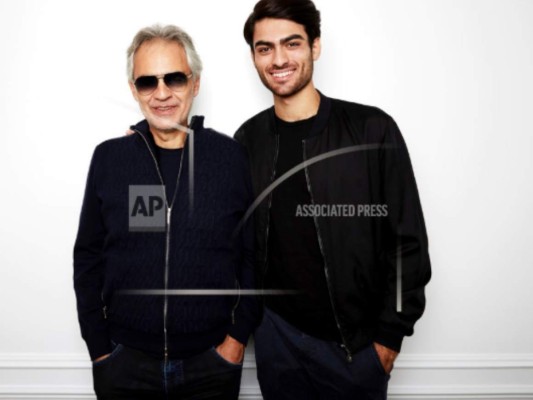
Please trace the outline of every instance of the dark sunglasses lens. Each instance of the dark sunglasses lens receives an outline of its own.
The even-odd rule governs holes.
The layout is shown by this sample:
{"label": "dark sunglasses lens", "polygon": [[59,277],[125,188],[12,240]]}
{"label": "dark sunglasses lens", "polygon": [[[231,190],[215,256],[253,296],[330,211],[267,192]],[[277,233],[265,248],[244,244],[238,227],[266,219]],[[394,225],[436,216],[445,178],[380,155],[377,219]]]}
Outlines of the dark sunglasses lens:
{"label": "dark sunglasses lens", "polygon": [[158,85],[158,81],[156,77],[154,76],[143,76],[136,79],[134,84],[138,92],[142,94],[143,93],[148,93],[156,89]]}
{"label": "dark sunglasses lens", "polygon": [[173,73],[167,74],[164,77],[164,81],[167,86],[168,87],[173,90],[177,90],[182,89],[187,85],[188,77],[182,72],[177,72]]}

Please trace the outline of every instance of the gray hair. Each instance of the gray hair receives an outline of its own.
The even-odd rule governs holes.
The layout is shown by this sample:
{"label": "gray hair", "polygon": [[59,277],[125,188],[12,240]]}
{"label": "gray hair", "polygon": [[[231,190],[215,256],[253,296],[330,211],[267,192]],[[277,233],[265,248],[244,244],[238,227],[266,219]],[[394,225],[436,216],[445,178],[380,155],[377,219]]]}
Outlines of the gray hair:
{"label": "gray hair", "polygon": [[130,81],[134,79],[133,73],[134,65],[134,56],[136,52],[143,43],[155,39],[161,39],[176,42],[182,46],[185,51],[188,63],[191,69],[194,79],[200,77],[203,68],[201,60],[194,46],[192,39],[185,31],[178,27],[173,25],[167,25],[163,26],[158,24],[157,24],[141,29],[135,36],[127,51],[127,74]]}

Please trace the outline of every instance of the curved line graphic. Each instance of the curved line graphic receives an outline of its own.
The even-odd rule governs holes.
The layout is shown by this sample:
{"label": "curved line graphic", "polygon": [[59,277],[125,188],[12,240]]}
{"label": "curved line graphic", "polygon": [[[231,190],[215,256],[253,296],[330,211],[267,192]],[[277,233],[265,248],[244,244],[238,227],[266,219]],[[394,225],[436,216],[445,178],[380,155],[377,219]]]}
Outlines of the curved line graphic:
{"label": "curved line graphic", "polygon": [[285,173],[269,185],[256,199],[248,209],[233,233],[232,238],[235,239],[238,233],[256,209],[275,188],[295,174],[309,166],[330,158],[350,153],[372,150],[394,148],[394,145],[390,144],[367,144],[361,145],[351,146],[335,150],[315,156],[308,160],[306,160],[292,168]]}

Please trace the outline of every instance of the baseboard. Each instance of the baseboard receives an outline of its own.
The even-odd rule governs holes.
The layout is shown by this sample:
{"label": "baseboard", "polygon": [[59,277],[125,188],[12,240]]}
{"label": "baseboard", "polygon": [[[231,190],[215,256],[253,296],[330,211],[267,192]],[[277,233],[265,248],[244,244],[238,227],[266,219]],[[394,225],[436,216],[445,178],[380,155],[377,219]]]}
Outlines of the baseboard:
{"label": "baseboard", "polygon": [[[456,388],[452,390],[448,387],[436,387],[428,387],[423,390],[416,388],[391,388],[388,397],[389,400],[510,400],[514,399],[533,400],[533,386],[513,387],[503,387],[489,386]],[[66,386],[20,387],[9,387],[7,386],[1,387],[0,399],[19,400],[95,400],[94,392],[88,387],[74,387]],[[262,400],[260,392],[257,388],[242,388],[240,396],[240,400]]]}
{"label": "baseboard", "polygon": [[[491,354],[473,355],[457,354],[451,355],[403,354],[396,363],[389,386],[389,400],[509,400],[514,399],[533,400],[533,354]],[[86,354],[0,354],[0,399],[23,400],[53,399],[62,400],[95,399],[92,389],[91,366]],[[253,354],[247,354],[244,364],[243,381],[240,399],[245,400],[262,400],[255,376],[255,363]]]}

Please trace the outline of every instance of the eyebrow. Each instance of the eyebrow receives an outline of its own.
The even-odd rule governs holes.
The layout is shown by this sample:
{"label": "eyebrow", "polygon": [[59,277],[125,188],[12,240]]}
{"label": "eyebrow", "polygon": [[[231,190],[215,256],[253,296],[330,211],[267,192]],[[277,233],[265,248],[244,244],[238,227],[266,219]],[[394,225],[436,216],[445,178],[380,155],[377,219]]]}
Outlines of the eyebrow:
{"label": "eyebrow", "polygon": [[[282,39],[278,42],[282,45],[293,40],[297,39],[301,40],[305,40],[305,39],[302,35],[298,34],[294,34]],[[254,48],[258,46],[273,46],[273,42],[264,41],[260,40],[254,44]]]}

